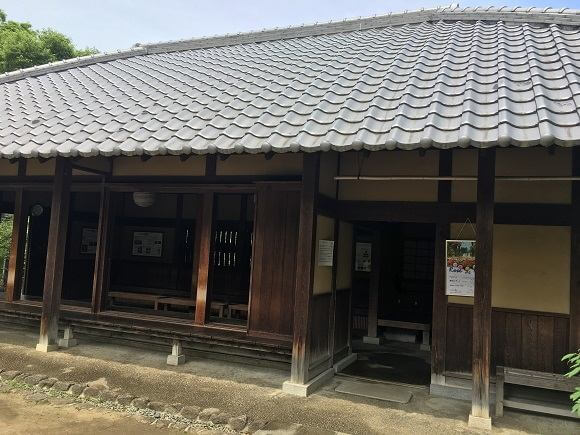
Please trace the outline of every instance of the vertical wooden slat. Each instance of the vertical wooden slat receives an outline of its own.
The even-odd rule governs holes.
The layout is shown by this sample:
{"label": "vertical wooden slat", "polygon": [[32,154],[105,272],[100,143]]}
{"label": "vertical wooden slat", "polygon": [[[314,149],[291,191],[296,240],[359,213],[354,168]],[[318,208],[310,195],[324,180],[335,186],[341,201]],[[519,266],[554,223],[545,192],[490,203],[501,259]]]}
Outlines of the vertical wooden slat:
{"label": "vertical wooden slat", "polygon": [[506,313],[506,329],[504,353],[505,366],[510,367],[519,368],[521,367],[522,333],[522,315],[519,313]]}
{"label": "vertical wooden slat", "polygon": [[303,170],[302,187],[300,203],[300,210],[296,273],[293,337],[291,376],[291,382],[297,384],[306,384],[309,380],[310,346],[311,304],[313,285],[315,249],[316,223],[316,200],[318,193],[319,170],[320,158],[319,154],[303,154]]}
{"label": "vertical wooden slat", "polygon": [[[580,181],[573,181],[572,190],[572,214],[571,237],[570,302],[570,328],[569,351],[572,352],[580,349]],[[580,148],[576,146],[573,150],[573,176],[580,176]]]}
{"label": "vertical wooden slat", "polygon": [[538,316],[533,314],[524,314],[522,317],[522,360],[526,365],[525,369],[539,370],[538,357]]}
{"label": "vertical wooden slat", "polygon": [[[333,238],[334,242],[333,251],[333,260],[331,284],[331,289],[332,293],[331,297],[330,306],[329,333],[329,354],[331,357],[334,355],[335,345],[336,321],[337,293],[337,269],[338,265],[337,261],[338,253],[338,245],[340,221],[335,218],[334,221],[334,234]],[[332,358],[331,363],[332,365]]]}
{"label": "vertical wooden slat", "polygon": [[567,364],[561,361],[562,356],[569,352],[569,339],[570,335],[569,330],[569,319],[560,317],[556,317],[554,320],[554,344],[553,348],[554,358],[554,369],[556,373],[565,373],[567,370]]}
{"label": "vertical wooden slat", "polygon": [[206,156],[205,167],[205,177],[210,179],[216,177],[217,163],[217,156],[214,154],[207,154]]}
{"label": "vertical wooden slat", "polygon": [[109,188],[102,186],[101,193],[99,215],[99,220],[97,232],[97,241],[94,272],[92,302],[92,309],[93,313],[98,313],[104,308],[104,304],[109,286],[110,276],[111,249],[115,217],[115,204],[111,198],[112,194]]}
{"label": "vertical wooden slat", "polygon": [[210,257],[212,237],[212,229],[214,196],[214,192],[208,192],[203,194],[203,206],[202,218],[200,224],[201,225],[199,251],[197,282],[196,301],[195,324],[203,325],[209,317],[209,313],[211,305],[209,290],[209,279]]}
{"label": "vertical wooden slat", "polygon": [[495,149],[481,149],[479,153],[478,164],[476,238],[477,260],[477,272],[475,276],[475,288],[473,312],[473,356],[472,369],[473,373],[472,404],[471,416],[488,419],[490,415],[490,401],[489,392],[490,370],[491,336],[491,295],[493,251],[494,192],[495,178]]}
{"label": "vertical wooden slat", "polygon": [[494,374],[496,366],[505,366],[504,351],[506,346],[505,342],[506,326],[506,316],[505,312],[499,311],[492,311],[492,354],[491,356],[492,366],[491,370]]}
{"label": "vertical wooden slat", "polygon": [[[447,212],[447,207],[442,207],[442,211],[438,217],[436,225],[434,267],[433,308],[431,334],[431,366],[433,383],[443,383],[443,377],[445,370],[446,336],[447,318],[447,296],[445,292],[445,242],[450,236],[450,227]],[[441,150],[439,154],[439,176],[452,176],[452,150]],[[438,181],[438,203],[447,204],[451,202],[451,181]]]}
{"label": "vertical wooden slat", "polygon": [[378,330],[378,309],[380,284],[381,264],[381,231],[378,230],[373,231],[373,236],[371,248],[371,269],[369,287],[369,301],[367,333],[367,337],[376,339]]}
{"label": "vertical wooden slat", "polygon": [[554,356],[553,352],[554,348],[554,317],[550,316],[538,316],[538,337],[537,341],[538,349],[537,353],[538,355],[538,365],[537,363],[538,370],[552,373],[554,370]]}
{"label": "vertical wooden slat", "polygon": [[45,273],[42,310],[39,341],[37,349],[43,351],[48,351],[57,347],[58,331],[58,323],[60,307],[66,238],[69,213],[71,174],[72,173],[70,160],[58,156],[56,160],[48,242]]}
{"label": "vertical wooden slat", "polygon": [[23,189],[16,190],[15,198],[13,220],[12,235],[9,259],[5,298],[7,302],[11,302],[20,300],[24,271],[24,256],[26,237],[26,233],[28,214],[26,209],[25,196]]}

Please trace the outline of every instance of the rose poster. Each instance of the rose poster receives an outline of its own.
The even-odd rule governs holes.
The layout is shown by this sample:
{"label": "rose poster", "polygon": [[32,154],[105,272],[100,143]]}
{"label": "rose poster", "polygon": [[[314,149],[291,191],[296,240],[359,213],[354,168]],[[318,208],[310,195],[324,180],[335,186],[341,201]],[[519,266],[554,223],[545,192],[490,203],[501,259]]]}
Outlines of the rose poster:
{"label": "rose poster", "polygon": [[475,240],[446,240],[446,294],[457,296],[473,296],[475,283]]}

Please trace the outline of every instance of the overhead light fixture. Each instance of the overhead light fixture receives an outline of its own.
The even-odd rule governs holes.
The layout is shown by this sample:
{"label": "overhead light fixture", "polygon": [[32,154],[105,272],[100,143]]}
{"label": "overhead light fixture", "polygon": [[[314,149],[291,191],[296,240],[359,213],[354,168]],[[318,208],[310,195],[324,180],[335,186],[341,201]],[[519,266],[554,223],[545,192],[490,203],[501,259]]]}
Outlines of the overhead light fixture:
{"label": "overhead light fixture", "polygon": [[145,208],[150,207],[154,204],[155,200],[155,193],[153,192],[134,192],[133,195],[133,200],[134,202],[137,206]]}

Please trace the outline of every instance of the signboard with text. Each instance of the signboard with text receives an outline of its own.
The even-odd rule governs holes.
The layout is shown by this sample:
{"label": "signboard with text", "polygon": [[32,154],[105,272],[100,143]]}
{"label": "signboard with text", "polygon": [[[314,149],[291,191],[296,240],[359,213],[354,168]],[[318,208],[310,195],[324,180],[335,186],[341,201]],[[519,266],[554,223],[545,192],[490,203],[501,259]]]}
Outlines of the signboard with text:
{"label": "signboard with text", "polygon": [[446,295],[461,296],[474,296],[475,278],[475,240],[446,240]]}

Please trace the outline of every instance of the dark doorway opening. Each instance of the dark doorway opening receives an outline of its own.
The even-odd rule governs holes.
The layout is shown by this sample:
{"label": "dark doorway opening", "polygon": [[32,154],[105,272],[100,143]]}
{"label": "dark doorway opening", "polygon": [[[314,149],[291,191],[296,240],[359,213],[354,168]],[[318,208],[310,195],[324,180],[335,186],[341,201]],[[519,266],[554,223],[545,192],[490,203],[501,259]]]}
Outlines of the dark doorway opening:
{"label": "dark doorway opening", "polygon": [[[432,313],[435,225],[414,223],[363,223],[355,224],[355,258],[353,268],[352,327],[353,349],[358,355],[358,360],[342,372],[347,375],[371,379],[417,385],[427,385],[430,381],[430,329]],[[377,325],[377,337],[369,340],[369,317],[373,322],[372,308],[368,298],[374,281],[377,288],[378,300],[376,311]],[[371,256],[380,256],[372,262],[376,270],[357,263],[357,255],[364,251],[364,246],[371,247]]]}

